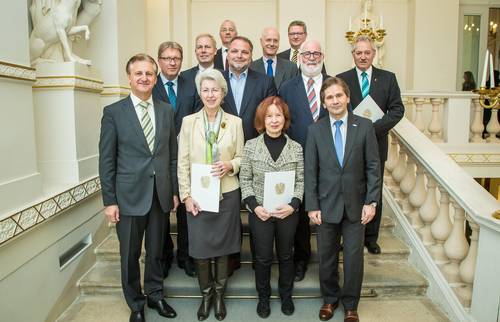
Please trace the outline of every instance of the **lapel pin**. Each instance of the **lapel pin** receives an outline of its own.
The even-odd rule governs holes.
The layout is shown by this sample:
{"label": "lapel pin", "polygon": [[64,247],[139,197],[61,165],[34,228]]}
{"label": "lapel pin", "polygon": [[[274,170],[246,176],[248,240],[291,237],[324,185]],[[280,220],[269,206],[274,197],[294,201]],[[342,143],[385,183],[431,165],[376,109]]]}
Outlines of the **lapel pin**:
{"label": "lapel pin", "polygon": [[356,127],[357,125],[358,124],[354,124],[353,122],[352,126]]}

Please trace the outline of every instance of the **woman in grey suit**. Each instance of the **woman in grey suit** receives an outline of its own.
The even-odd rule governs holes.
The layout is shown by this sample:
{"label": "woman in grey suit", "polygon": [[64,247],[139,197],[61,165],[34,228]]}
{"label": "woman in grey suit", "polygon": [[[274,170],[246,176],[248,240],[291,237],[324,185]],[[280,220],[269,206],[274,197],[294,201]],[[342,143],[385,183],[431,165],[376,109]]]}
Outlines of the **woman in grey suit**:
{"label": "woman in grey suit", "polygon": [[[178,168],[179,196],[186,205],[189,243],[189,255],[194,258],[198,276],[198,280],[203,298],[197,314],[198,320],[205,320],[208,316],[213,301],[216,320],[223,320],[227,314],[223,300],[228,274],[228,255],[240,251],[240,194],[238,176],[244,141],[242,123],[240,118],[224,112],[220,106],[223,98],[227,92],[227,84],[221,73],[214,69],[208,69],[199,73],[195,80],[197,89],[204,105],[201,111],[184,117],[179,135]],[[197,201],[191,196],[191,167],[193,163],[212,164],[212,175],[220,177],[220,196],[218,213],[211,212],[201,209]],[[212,257],[215,262],[215,268],[212,275],[211,262]]]}
{"label": "woman in grey suit", "polygon": [[[262,318],[267,318],[270,314],[269,300],[271,293],[270,281],[271,267],[273,256],[273,243],[276,236],[276,246],[279,263],[279,293],[281,300],[281,311],[288,316],[294,313],[294,307],[292,296],[294,276],[293,252],[294,236],[298,220],[297,210],[300,205],[304,190],[303,183],[304,165],[301,145],[291,139],[284,133],[290,124],[290,116],[287,105],[280,97],[272,96],[262,101],[256,110],[255,127],[260,134],[257,138],[247,141],[244,150],[240,173],[240,182],[243,200],[250,212],[249,217],[249,222],[255,249],[255,281],[259,299],[257,307],[257,314]],[[293,197],[288,204],[283,204],[274,209],[267,209],[263,208],[264,192],[264,181],[266,172],[279,172],[282,171],[294,171],[294,177]]]}

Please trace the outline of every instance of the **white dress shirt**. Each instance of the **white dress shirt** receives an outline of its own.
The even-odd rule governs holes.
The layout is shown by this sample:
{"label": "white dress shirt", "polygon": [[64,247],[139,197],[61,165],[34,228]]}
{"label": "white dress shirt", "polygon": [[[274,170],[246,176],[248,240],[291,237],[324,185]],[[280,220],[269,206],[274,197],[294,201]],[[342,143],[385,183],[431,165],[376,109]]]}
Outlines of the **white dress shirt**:
{"label": "white dress shirt", "polygon": [[[160,77],[166,91],[168,97],[168,88],[167,83],[169,80],[162,74],[164,73],[160,73]],[[171,80],[171,82],[173,83],[173,87],[172,85],[175,95],[177,96],[178,78],[177,76],[174,80]]]}
{"label": "white dress shirt", "polygon": [[273,76],[275,76],[276,72],[277,61],[277,57],[269,57],[263,56],[262,58],[264,65],[264,69],[266,72],[267,75],[267,65],[268,67],[267,61],[268,59],[272,59],[273,60],[272,64]]}
{"label": "white dress shirt", "polygon": [[[314,77],[312,77],[314,81],[314,82],[313,86],[315,91],[316,97],[318,103],[318,107],[321,107],[320,96],[320,92],[323,78],[321,72],[320,74]],[[309,80],[311,77],[302,74],[303,82],[305,87],[306,93],[307,94],[308,85],[307,84]]]}
{"label": "white dress shirt", "polygon": [[221,47],[222,57],[222,62],[224,68],[225,66],[228,53],[228,48],[227,48],[223,46]]}
{"label": "white dress shirt", "polygon": [[[355,67],[356,69],[357,74],[358,78],[359,86],[360,84],[360,89],[362,89],[362,75],[361,75],[363,71]],[[372,68],[372,66],[371,65],[365,72],[367,75],[368,83],[370,87],[371,82]]]}
{"label": "white dress shirt", "polygon": [[[138,104],[142,102],[143,101],[132,93],[130,93],[130,97],[132,101],[135,111],[140,123],[141,120],[143,115],[143,108]],[[153,128],[153,132],[155,133],[155,119],[154,106],[152,96],[151,96],[145,101],[149,103],[147,110],[151,120]]]}

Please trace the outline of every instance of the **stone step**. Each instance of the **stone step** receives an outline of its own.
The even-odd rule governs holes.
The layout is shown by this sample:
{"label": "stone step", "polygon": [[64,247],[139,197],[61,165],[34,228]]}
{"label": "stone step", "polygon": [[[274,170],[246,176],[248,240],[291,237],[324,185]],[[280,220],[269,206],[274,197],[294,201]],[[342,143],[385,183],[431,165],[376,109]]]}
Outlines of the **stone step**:
{"label": "stone step", "polygon": [[[387,215],[383,215],[381,221],[380,230],[381,232],[386,231],[392,232],[394,225],[394,220]],[[250,232],[248,221],[248,211],[244,210],[240,210],[240,215],[244,234]],[[173,211],[170,215],[170,228],[171,234],[175,235],[177,232],[177,221],[176,216]],[[312,234],[316,234],[316,225],[310,224]],[[114,228],[116,224],[108,224],[112,229],[112,233],[117,234]]]}
{"label": "stone step", "polygon": [[[365,322],[444,322],[449,321],[446,317],[432,302],[425,298],[420,297],[416,298],[391,298],[381,299],[377,298],[363,299],[359,302],[358,312],[361,320]],[[130,311],[122,296],[80,296],[59,318],[56,322],[119,322],[128,321]],[[280,300],[271,300],[271,315],[268,320],[273,322],[312,321],[318,321],[318,311],[322,303],[322,299],[303,299],[295,301],[295,313],[291,316],[284,315],[280,310]],[[263,321],[256,315],[256,300],[240,299],[229,299],[225,301],[227,310],[226,322],[244,322]],[[174,298],[167,301],[177,312],[178,316],[174,321],[196,321],[196,310],[200,302],[199,299],[183,298]],[[145,314],[148,322],[168,321],[161,317],[153,310],[145,306]],[[330,322],[343,322],[343,308],[339,307]],[[211,315],[206,321],[215,322],[212,309]]]}
{"label": "stone step", "polygon": [[[379,237],[379,244],[382,250],[382,254],[378,255],[369,254],[365,248],[365,260],[369,261],[384,260],[397,260],[406,259],[409,253],[408,247],[401,241],[387,231],[383,231]],[[111,234],[108,238],[105,239],[101,245],[97,247],[95,251],[99,261],[119,261],[119,243],[116,235]],[[249,238],[248,234],[244,234],[241,250],[241,255],[242,263],[250,263],[252,259],[250,251]],[[317,240],[315,236],[311,236],[311,245],[312,251],[311,258],[311,262],[318,262],[317,251]],[[174,249],[176,249],[177,240],[173,235]],[[141,255],[144,256],[144,250]]]}
{"label": "stone step", "polygon": [[[425,293],[427,286],[426,280],[419,274],[405,261],[388,261],[386,262],[366,262],[362,294],[363,297],[384,297],[419,296]],[[81,293],[85,295],[121,294],[120,273],[120,267],[118,262],[98,262],[79,282]],[[170,271],[169,275],[164,284],[165,288],[165,294],[170,297],[196,297],[200,296],[197,279],[186,276],[175,264]],[[229,280],[226,295],[231,298],[256,298],[254,275],[251,265],[242,265],[241,269],[237,270]],[[303,281],[295,283],[294,292],[294,298],[309,298],[320,297],[317,263],[311,263]],[[277,296],[278,266],[273,264],[271,280],[273,291],[273,296]]]}

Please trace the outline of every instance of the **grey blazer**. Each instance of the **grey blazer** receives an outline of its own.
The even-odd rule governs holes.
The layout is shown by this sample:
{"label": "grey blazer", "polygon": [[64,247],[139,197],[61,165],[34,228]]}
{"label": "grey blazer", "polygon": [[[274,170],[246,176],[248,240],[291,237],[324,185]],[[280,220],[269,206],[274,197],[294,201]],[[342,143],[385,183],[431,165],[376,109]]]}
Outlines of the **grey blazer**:
{"label": "grey blazer", "polygon": [[263,205],[264,189],[264,180],[266,172],[283,171],[295,171],[295,179],[294,196],[302,201],[304,190],[304,163],[301,145],[291,139],[285,134],[287,141],[280,155],[276,161],[273,160],[264,142],[264,134],[261,134],[257,137],[250,140],[245,144],[242,161],[241,161],[239,178],[242,195],[243,200],[250,196],[255,196],[259,205]]}
{"label": "grey blazer", "polygon": [[374,129],[371,121],[362,117],[357,116],[349,112],[343,165],[339,164],[334,148],[330,117],[324,117],[309,127],[305,151],[305,205],[306,211],[321,210],[322,221],[329,223],[340,223],[345,211],[350,222],[355,222],[360,220],[363,205],[379,201],[381,183],[380,165],[377,142]]}
{"label": "grey blazer", "polygon": [[[296,65],[290,61],[277,57],[277,64],[274,79],[275,84],[277,89],[279,90],[281,85],[286,81],[298,75],[299,71]],[[255,60],[251,63],[250,68],[260,73],[266,74],[267,70],[262,57],[258,58],[260,59]]]}
{"label": "grey blazer", "polygon": [[104,108],[101,124],[101,131],[99,145],[99,172],[101,183],[103,202],[105,206],[118,204],[121,215],[142,216],[147,214],[151,207],[155,186],[163,212],[169,212],[173,206],[173,196],[178,190],[176,168],[177,170],[177,143],[175,130],[174,115],[172,108],[162,101],[153,99],[155,118],[155,145],[152,153],[149,148],[130,96]]}

